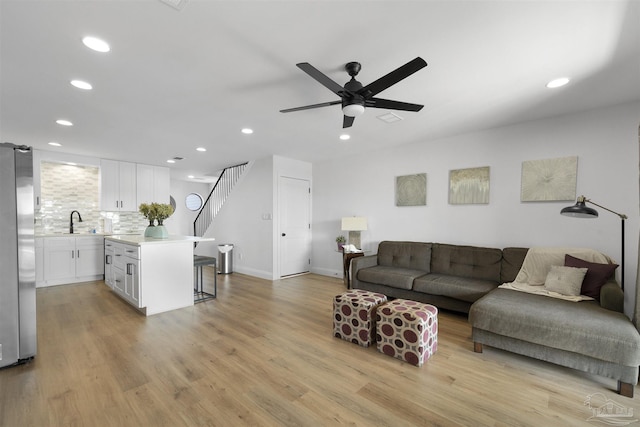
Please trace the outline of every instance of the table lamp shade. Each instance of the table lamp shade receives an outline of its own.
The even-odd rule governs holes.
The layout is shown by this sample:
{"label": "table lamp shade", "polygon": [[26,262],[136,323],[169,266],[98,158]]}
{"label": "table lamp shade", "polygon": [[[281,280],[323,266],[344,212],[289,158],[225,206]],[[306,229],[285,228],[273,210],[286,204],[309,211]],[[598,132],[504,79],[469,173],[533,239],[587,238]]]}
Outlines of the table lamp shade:
{"label": "table lamp shade", "polygon": [[367,230],[367,217],[357,217],[342,217],[341,228],[344,231],[363,231]]}

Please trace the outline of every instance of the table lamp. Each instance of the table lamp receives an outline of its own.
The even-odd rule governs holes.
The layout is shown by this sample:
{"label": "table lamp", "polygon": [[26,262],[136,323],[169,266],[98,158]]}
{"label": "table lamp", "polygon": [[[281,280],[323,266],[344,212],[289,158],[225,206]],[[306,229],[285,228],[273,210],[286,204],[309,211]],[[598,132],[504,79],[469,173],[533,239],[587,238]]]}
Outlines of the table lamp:
{"label": "table lamp", "polygon": [[349,236],[348,243],[354,245],[357,249],[361,249],[361,239],[360,232],[367,230],[367,221],[366,217],[357,217],[343,217],[341,223],[341,229],[344,231],[349,231]]}

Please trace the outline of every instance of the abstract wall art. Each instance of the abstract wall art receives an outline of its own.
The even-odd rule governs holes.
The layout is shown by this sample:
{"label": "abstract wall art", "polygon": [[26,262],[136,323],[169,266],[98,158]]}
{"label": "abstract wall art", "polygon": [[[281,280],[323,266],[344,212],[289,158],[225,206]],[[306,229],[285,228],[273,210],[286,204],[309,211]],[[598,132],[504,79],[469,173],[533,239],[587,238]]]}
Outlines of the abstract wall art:
{"label": "abstract wall art", "polygon": [[489,204],[490,176],[490,168],[488,167],[482,167],[454,170],[450,170],[449,175],[449,204]]}
{"label": "abstract wall art", "polygon": [[396,176],[395,199],[396,206],[426,206],[426,200],[427,178],[427,173],[421,173],[412,175]]}
{"label": "abstract wall art", "polygon": [[521,189],[521,201],[525,202],[538,201],[571,201],[576,199],[577,167],[578,156],[526,161],[522,162]]}

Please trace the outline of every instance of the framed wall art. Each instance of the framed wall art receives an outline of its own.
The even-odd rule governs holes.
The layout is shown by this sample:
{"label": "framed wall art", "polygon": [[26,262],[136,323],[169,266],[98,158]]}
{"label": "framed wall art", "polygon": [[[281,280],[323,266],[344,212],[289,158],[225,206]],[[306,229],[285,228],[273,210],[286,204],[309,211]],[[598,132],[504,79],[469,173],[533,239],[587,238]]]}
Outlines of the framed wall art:
{"label": "framed wall art", "polygon": [[420,174],[397,176],[395,184],[395,202],[396,206],[426,206],[426,200],[427,178],[427,173],[420,173]]}
{"label": "framed wall art", "polygon": [[521,202],[544,201],[572,201],[576,199],[577,170],[577,156],[527,161],[522,162],[521,187]]}
{"label": "framed wall art", "polygon": [[482,167],[454,170],[450,170],[449,175],[449,204],[489,204],[490,176],[490,168],[488,167]]}

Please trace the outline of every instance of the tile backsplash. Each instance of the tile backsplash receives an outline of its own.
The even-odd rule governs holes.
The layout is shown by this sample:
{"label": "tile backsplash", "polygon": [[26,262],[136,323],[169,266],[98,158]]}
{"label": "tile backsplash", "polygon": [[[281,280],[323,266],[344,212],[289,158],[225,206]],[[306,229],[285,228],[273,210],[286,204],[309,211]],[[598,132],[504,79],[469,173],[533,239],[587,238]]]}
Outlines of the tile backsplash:
{"label": "tile backsplash", "polygon": [[90,232],[94,230],[99,233],[104,232],[104,218],[112,220],[112,233],[129,233],[142,234],[148,223],[139,212],[114,212],[100,211],[100,175],[98,167],[74,165],[42,161],[40,165],[41,179],[41,209],[35,213],[35,234],[68,233],[71,211],[76,210],[80,212],[83,222],[79,222],[74,214],[74,231],[80,233]]}

